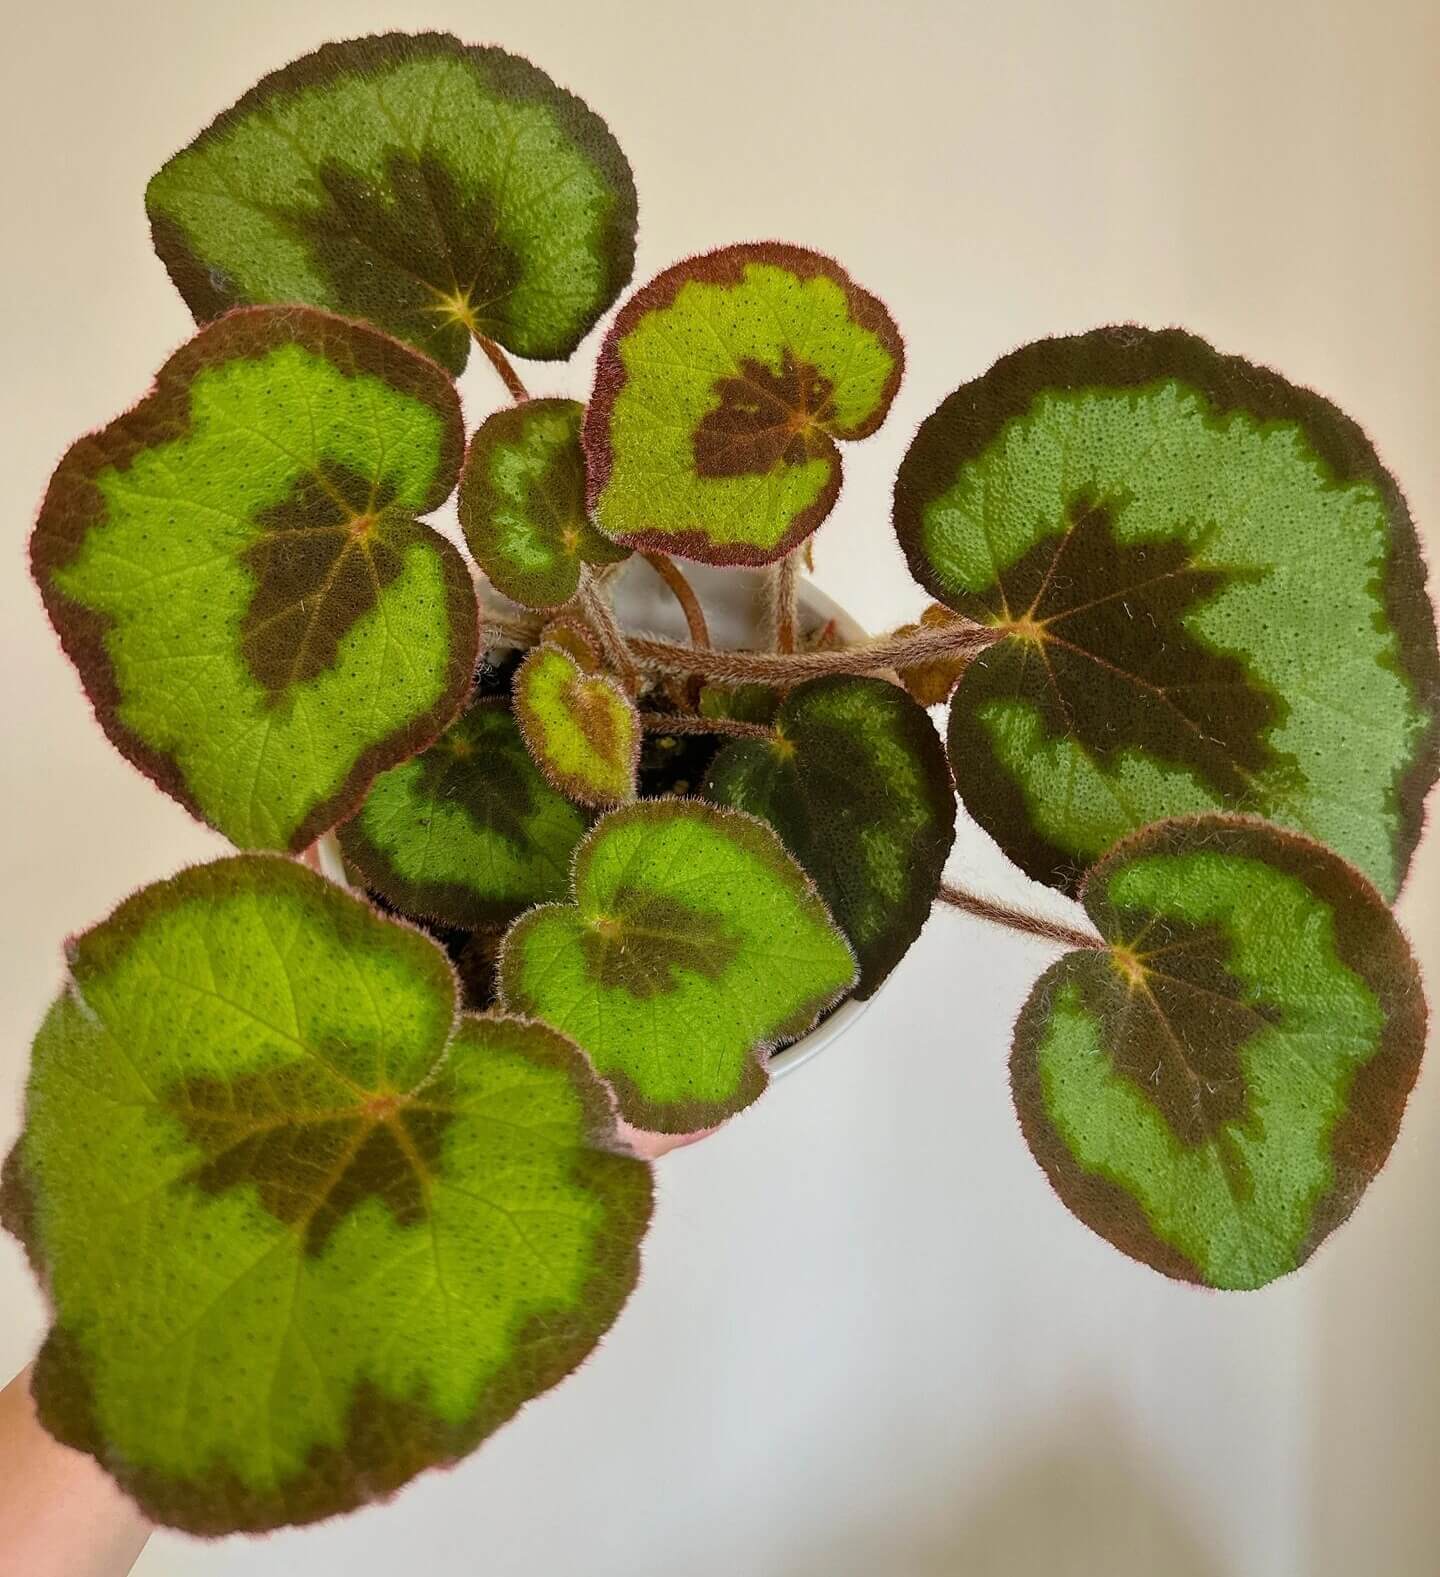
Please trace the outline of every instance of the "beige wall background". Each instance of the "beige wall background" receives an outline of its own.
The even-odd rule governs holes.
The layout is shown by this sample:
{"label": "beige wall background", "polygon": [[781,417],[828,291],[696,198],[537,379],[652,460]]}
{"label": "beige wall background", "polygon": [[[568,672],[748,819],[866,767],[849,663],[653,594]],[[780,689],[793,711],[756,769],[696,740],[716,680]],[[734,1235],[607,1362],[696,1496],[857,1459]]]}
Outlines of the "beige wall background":
{"label": "beige wall background", "polygon": [[[136,886],[220,845],[120,761],[97,731],[24,573],[24,541],[51,467],[71,440],[136,399],[189,322],[147,242],[141,192],[158,163],[268,69],[328,38],[389,27],[437,26],[530,55],[606,115],[632,159],[642,196],[641,279],[683,254],[739,238],[778,236],[832,251],[890,303],[909,341],[908,378],[885,430],[848,456],[845,496],[818,540],[818,580],[874,629],[921,607],[887,527],[889,480],[916,424],[945,393],[1021,340],[1116,319],[1184,324],[1325,391],[1364,420],[1404,484],[1435,553],[1440,492],[1432,457],[1440,421],[1439,9],[1432,0],[1025,0],[881,5],[789,0],[456,3],[14,0],[0,70],[5,214],[0,600],[4,934],[0,957],[0,1145],[16,1131],[28,1040],[59,980],[59,944]],[[157,1535],[141,1574],[593,1573],[1109,1577],[1421,1577],[1440,1568],[1440,1073],[1424,1073],[1393,1160],[1354,1219],[1300,1276],[1245,1298],[1198,1295],[1141,1271],[1069,1220],[1024,1150],[1005,1093],[1008,1026],[1047,952],[950,915],[937,917],[864,1024],[714,1141],[665,1161],[645,1280],[602,1354],[453,1473],[427,1476],[390,1507],[304,1533],[206,1546]],[[44,1329],[42,1305],[10,1240],[0,1243],[0,1378],[26,1362]],[[1400,908],[1434,984],[1440,982],[1440,839],[1432,833]],[[569,368],[531,370],[539,391],[586,393],[595,341]],[[498,400],[482,361],[463,386],[472,423]],[[954,867],[993,875],[995,858],[971,831]]]}

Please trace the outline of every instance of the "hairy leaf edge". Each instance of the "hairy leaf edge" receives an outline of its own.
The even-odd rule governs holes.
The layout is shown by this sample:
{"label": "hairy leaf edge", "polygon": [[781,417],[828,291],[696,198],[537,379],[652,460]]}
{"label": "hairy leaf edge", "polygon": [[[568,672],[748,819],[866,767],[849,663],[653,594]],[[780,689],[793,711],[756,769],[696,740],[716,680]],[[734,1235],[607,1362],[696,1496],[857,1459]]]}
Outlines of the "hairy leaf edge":
{"label": "hairy leaf edge", "polygon": [[[1378,889],[1362,872],[1317,840],[1252,815],[1206,813],[1152,822],[1117,841],[1087,872],[1078,896],[1097,925],[1089,894],[1111,871],[1166,835],[1178,840],[1191,830],[1207,831],[1235,849],[1294,876],[1295,872],[1266,855],[1281,846],[1301,861],[1322,900],[1347,902],[1359,897],[1372,922],[1360,946],[1335,932],[1336,955],[1372,989],[1386,1017],[1378,1049],[1351,1082],[1351,1104],[1331,1135],[1331,1153],[1375,1151],[1355,1108],[1368,1110],[1376,1092],[1387,1096],[1383,1150],[1370,1173],[1377,1176],[1392,1153],[1423,1056],[1428,1012],[1413,950]],[[1028,1148],[1066,1209],[1091,1231],[1128,1256],[1173,1279],[1211,1288],[1198,1266],[1152,1231],[1138,1202],[1118,1184],[1079,1165],[1053,1129],[1039,1094],[1035,1058],[1055,996],[1081,962],[1108,950],[1108,939],[1092,949],[1069,951],[1042,973],[1019,1012],[1012,1034],[1009,1074],[1013,1106]],[[1326,1238],[1349,1218],[1364,1194],[1346,1190],[1338,1180],[1312,1204],[1311,1227],[1289,1275],[1303,1266]],[[1089,1204],[1100,1198],[1114,1230],[1102,1231]],[[1404,986],[1389,985],[1374,961],[1378,954]]]}
{"label": "hairy leaf edge", "polygon": [[[1241,355],[1222,353],[1202,337],[1177,326],[1153,331],[1137,324],[1102,326],[1077,335],[1042,338],[1010,351],[945,397],[920,425],[898,468],[891,519],[913,579],[945,606],[948,593],[931,571],[922,544],[925,505],[950,483],[959,469],[989,448],[1008,424],[1029,409],[1038,394],[1061,387],[1139,389],[1175,378],[1198,390],[1216,413],[1244,412],[1260,421],[1296,424],[1339,482],[1368,482],[1380,492],[1392,536],[1383,579],[1383,601],[1398,650],[1400,672],[1430,722],[1410,767],[1396,778],[1393,790],[1400,830],[1395,847],[1401,892],[1423,828],[1425,799],[1440,775],[1440,654],[1422,547],[1405,496],[1362,427],[1325,396]],[[1070,853],[1051,847],[1058,865],[1072,866]],[[1007,392],[1003,401],[991,394],[996,385]],[[978,401],[985,414],[981,421],[973,408]],[[954,707],[964,675],[949,702]]]}
{"label": "hairy leaf edge", "polygon": [[[17,1240],[41,1288],[52,1321],[34,1363],[31,1390],[40,1424],[59,1442],[92,1457],[149,1519],[201,1537],[218,1538],[237,1532],[255,1533],[318,1522],[391,1499],[422,1473],[455,1467],[529,1402],[539,1398],[577,1370],[600,1347],[639,1282],[641,1246],[654,1212],[653,1163],[635,1155],[622,1135],[616,1095],[574,1040],[540,1019],[494,1008],[480,1015],[463,1011],[458,976],[443,949],[407,918],[381,914],[364,899],[324,880],[285,854],[257,850],[190,867],[128,895],[101,921],[65,941],[67,960],[91,932],[118,919],[143,921],[148,910],[162,908],[161,895],[194,884],[202,897],[213,872],[238,861],[266,863],[297,874],[301,886],[318,881],[371,922],[401,929],[430,947],[450,984],[454,1007],[444,1050],[421,1084],[444,1068],[465,1021],[506,1023],[544,1030],[555,1053],[570,1065],[584,1113],[588,1151],[576,1150],[577,1157],[609,1154],[638,1162],[644,1185],[629,1204],[638,1220],[610,1220],[596,1247],[594,1271],[577,1301],[599,1311],[600,1337],[570,1334],[544,1369],[539,1386],[526,1383],[523,1360],[513,1361],[493,1376],[452,1450],[388,1480],[381,1464],[357,1471],[358,1492],[351,1496],[331,1490],[294,1515],[282,1489],[263,1497],[247,1491],[247,1515],[237,1522],[223,1488],[192,1516],[178,1516],[171,1486],[180,1483],[186,1494],[195,1484],[133,1468],[107,1454],[92,1411],[90,1382],[74,1336],[58,1325],[39,1237],[38,1203],[22,1157],[29,1112],[0,1170],[0,1225]],[[554,1316],[533,1316],[513,1339],[519,1354],[542,1338],[554,1344]],[[317,1447],[311,1456],[322,1459],[352,1442],[369,1398],[362,1395],[352,1409],[346,1437],[340,1448]],[[60,990],[84,998],[67,966]],[[616,1255],[626,1237],[634,1232],[635,1246]]]}
{"label": "hairy leaf edge", "polygon": [[[451,495],[464,454],[463,420],[458,395],[447,373],[421,352],[367,324],[306,307],[239,307],[202,328],[163,363],[146,394],[117,417],[72,443],[52,474],[30,541],[30,570],[63,650],[74,666],[102,731],[127,761],[199,820],[212,826],[193,798],[173,757],[149,744],[120,720],[122,693],[104,642],[111,620],[64,595],[50,577],[71,562],[98,516],[92,484],[98,471],[127,464],[150,445],[130,435],[135,424],[150,425],[170,438],[188,431],[187,381],[210,364],[256,356],[292,342],[324,358],[323,333],[343,327],[362,371],[384,379],[440,411],[445,424],[440,472],[421,513],[433,511]],[[448,687],[435,706],[402,731],[361,753],[340,789],[315,807],[290,837],[288,850],[296,853],[358,809],[375,777],[431,745],[458,714],[469,692],[481,645],[479,606],[466,560],[444,536],[420,521],[440,559],[445,580],[452,642]],[[52,523],[58,513],[83,522],[78,532],[62,531]],[[125,436],[117,450],[99,447],[119,429]]]}
{"label": "hairy leaf edge", "polygon": [[842,459],[835,435],[827,434],[829,478],[819,498],[799,514],[776,548],[763,554],[739,543],[717,553],[702,526],[686,532],[651,531],[609,533],[600,521],[596,507],[613,471],[614,455],[609,436],[611,412],[628,379],[618,345],[645,314],[669,306],[687,282],[730,285],[742,284],[746,265],[755,261],[788,270],[805,279],[824,275],[844,290],[854,321],[873,332],[896,361],[872,419],[837,436],[849,442],[873,435],[885,419],[904,375],[905,345],[892,315],[879,297],[859,286],[840,263],[827,255],[784,241],[742,242],[687,257],[664,270],[626,300],[601,344],[592,396],[586,406],[581,438],[586,463],[587,507],[598,530],[637,551],[657,551],[723,566],[763,566],[785,556],[813,533],[833,509],[842,485]]}
{"label": "hairy leaf edge", "polygon": [[741,829],[741,844],[790,879],[790,869],[774,861],[770,842],[802,877],[802,891],[853,960],[850,982],[811,1005],[805,1004],[771,1036],[752,1047],[735,1096],[731,1101],[651,1103],[627,1076],[613,1072],[596,1073],[613,1090],[620,1118],[643,1134],[701,1137],[756,1101],[769,1085],[768,1059],[777,1049],[802,1037],[826,1014],[853,993],[858,974],[853,947],[831,914],[811,875],[785,847],[769,824],[748,812],[673,795],[636,800],[606,814],[579,840],[571,860],[571,899],[536,905],[514,922],[502,940],[497,969],[498,996],[505,1011],[548,1023],[520,989],[518,949],[512,941],[535,923],[536,917],[552,912],[578,912],[577,888],[593,843],[605,823],[615,817],[645,820],[671,808],[703,817],[706,811]]}
{"label": "hairy leaf edge", "polygon": [[[164,162],[163,169],[181,154],[203,147],[272,102],[327,85],[352,70],[360,74],[423,53],[454,58],[474,57],[491,65],[517,101],[533,98],[549,102],[566,130],[612,184],[616,202],[602,255],[607,271],[604,306],[592,316],[587,327],[545,360],[566,361],[633,276],[639,201],[630,164],[606,123],[584,100],[522,56],[496,45],[465,44],[450,33],[434,30],[411,34],[396,30],[325,44],[266,74]],[[145,201],[154,249],[196,321],[204,325],[236,306],[216,291],[207,265],[194,253],[181,226],[154,207],[148,184]],[[469,359],[467,354],[452,371],[458,376]]]}

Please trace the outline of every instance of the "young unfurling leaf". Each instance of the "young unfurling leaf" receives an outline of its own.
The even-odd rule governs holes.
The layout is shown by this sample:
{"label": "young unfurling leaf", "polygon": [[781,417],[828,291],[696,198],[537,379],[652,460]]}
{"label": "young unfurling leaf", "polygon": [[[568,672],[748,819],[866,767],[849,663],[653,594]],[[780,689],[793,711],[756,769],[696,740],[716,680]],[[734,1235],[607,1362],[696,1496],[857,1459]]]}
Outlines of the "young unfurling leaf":
{"label": "young unfurling leaf", "polygon": [[71,977],[36,1039],[25,1128],[5,1171],[4,1223],[22,1237],[51,1295],[55,1321],[37,1362],[33,1386],[42,1422],[62,1441],[95,1456],[152,1519],[206,1535],[316,1520],[390,1493],[428,1466],[454,1461],[580,1362],[615,1318],[634,1284],[651,1195],[647,1167],[616,1153],[610,1099],[574,1046],[549,1028],[502,1017],[456,1017],[455,979],[438,947],[287,860],[248,855],[197,868],[142,892],[71,946]]}
{"label": "young unfurling leaf", "polygon": [[582,566],[619,562],[630,553],[596,531],[586,514],[584,462],[579,439],[584,406],[566,399],[533,399],[497,412],[484,422],[471,441],[458,492],[459,519],[472,554],[498,591],[531,608],[556,608],[576,596]]}
{"label": "young unfurling leaf", "polygon": [[829,513],[841,487],[839,440],[858,440],[876,431],[889,409],[904,367],[902,341],[886,308],[831,259],[799,247],[768,243],[732,246],[679,263],[635,294],[620,312],[602,347],[594,395],[584,426],[590,505],[600,529],[622,543],[720,564],[764,564],[802,543]]}
{"label": "young unfurling leaf", "polygon": [[264,78],[152,177],[145,199],[156,249],[197,320],[208,321],[236,305],[297,302],[364,319],[419,347],[457,374],[465,365],[471,335],[484,335],[525,358],[565,359],[626,284],[633,266],[637,202],[630,167],[605,125],[586,105],[527,62],[498,48],[465,45],[446,34],[390,34],[326,45]]}
{"label": "young unfurling leaf", "polygon": [[535,766],[508,706],[499,697],[476,701],[427,751],[379,776],[358,813],[339,830],[344,859],[363,876],[368,886],[407,915],[423,915],[463,929],[507,923],[530,905],[562,897],[567,890],[571,855],[587,824],[585,814],[549,784]]}
{"label": "young unfurling leaf", "polygon": [[1081,896],[1105,943],[1060,959],[1036,984],[1016,1027],[1010,1068],[1015,1103],[1027,1141],[1064,1203],[1089,1226],[1130,1255],[1170,1275],[1220,1288],[1255,1288],[1298,1267],[1349,1213],[1390,1152],[1424,1047],[1425,1007],[1414,959],[1382,898],[1358,872],[1317,843],[1248,818],[1209,815],[1161,823],[1123,841],[1088,874]]}
{"label": "young unfurling leaf", "polygon": [[530,652],[515,676],[513,691],[515,715],[534,762],[556,788],[583,805],[605,808],[634,798],[641,743],[641,719],[623,687],[607,673],[587,673],[569,651],[544,643]]}
{"label": "young unfurling leaf", "polygon": [[765,1087],[764,1057],[775,1045],[802,1035],[855,981],[852,952],[804,873],[768,827],[752,817],[692,800],[657,799],[638,802],[601,818],[579,846],[574,869],[574,904],[542,906],[519,920],[506,937],[501,956],[501,995],[508,1007],[556,1026],[579,1043],[615,1090],[622,1117],[639,1129],[666,1134],[692,1133],[714,1125],[754,1101]]}
{"label": "young unfurling leaf", "polygon": [[47,610],[113,744],[166,791],[241,847],[299,850],[357,806],[374,774],[422,749],[454,715],[471,683],[478,643],[477,604],[464,561],[447,540],[415,518],[441,504],[455,485],[463,441],[459,405],[451,382],[434,364],[371,329],[306,309],[240,311],[200,332],[160,369],[153,391],[134,409],[71,448],[52,478],[31,543],[32,564]]}
{"label": "young unfurling leaf", "polygon": [[768,822],[808,872],[855,950],[861,972],[855,996],[870,997],[908,950],[928,916],[953,839],[956,804],[944,750],[929,717],[903,691],[879,679],[835,676],[809,681],[792,691],[774,716],[774,739],[730,741],[710,766],[705,794],[717,803],[748,811]]}
{"label": "young unfurling leaf", "polygon": [[1361,867],[1388,897],[1399,889],[1419,830],[1422,798],[1436,778],[1440,668],[1414,528],[1399,490],[1359,428],[1326,400],[1185,333],[1124,327],[1034,343],[951,395],[922,426],[897,478],[894,521],[914,575],[950,609],[1005,631],[1005,638],[970,662],[951,701],[950,754],[964,803],[1027,874],[1066,887],[1118,836],[1163,816],[1214,809],[1251,811],[1311,834]]}

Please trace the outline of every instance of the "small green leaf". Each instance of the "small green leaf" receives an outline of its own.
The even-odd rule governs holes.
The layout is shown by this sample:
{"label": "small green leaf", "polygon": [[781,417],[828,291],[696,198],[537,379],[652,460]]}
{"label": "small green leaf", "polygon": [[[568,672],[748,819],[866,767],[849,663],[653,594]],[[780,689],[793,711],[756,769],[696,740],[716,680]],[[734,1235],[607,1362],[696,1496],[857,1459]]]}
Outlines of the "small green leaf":
{"label": "small green leaf", "polygon": [[861,963],[856,997],[870,997],[907,952],[931,911],[954,835],[955,801],[944,749],[926,713],[899,688],[878,679],[832,676],[809,681],[792,690],[774,718],[774,740],[731,740],[712,763],[704,792],[715,802],[750,812],[768,822],[811,876]]}
{"label": "small green leaf", "polygon": [[502,699],[480,699],[423,754],[379,776],[357,815],[339,829],[343,855],[371,888],[406,914],[426,916],[465,929],[507,923],[530,905],[566,895],[572,851],[588,825],[584,814],[548,783],[534,765],[512,715]]}
{"label": "small green leaf", "polygon": [[486,336],[524,357],[567,358],[628,281],[633,265],[637,199],[629,166],[605,125],[586,105],[527,62],[496,48],[464,45],[448,35],[391,33],[327,45],[266,77],[153,176],[145,198],[156,249],[197,320],[206,321],[237,305],[297,302],[368,320],[421,348],[457,374],[465,366],[471,334]]}
{"label": "small green leaf", "polygon": [[903,344],[888,311],[828,257],[794,246],[768,243],[733,246],[687,260],[663,273],[628,300],[605,339],[584,430],[590,505],[600,529],[620,542],[719,564],[763,564],[779,558],[810,535],[830,511],[840,488],[841,460],[836,441],[866,438],[883,422],[903,373]]}
{"label": "small green leaf", "polygon": [[622,686],[608,673],[587,673],[567,650],[543,643],[528,655],[515,675],[513,692],[515,714],[529,752],[554,787],[582,804],[601,808],[620,804],[634,797],[641,744],[641,724],[637,711]]}
{"label": "small green leaf", "polygon": [[555,608],[576,596],[582,564],[616,563],[630,553],[597,532],[586,514],[584,460],[579,439],[584,406],[567,399],[533,399],[494,413],[473,435],[462,476],[458,498],[459,519],[473,556],[497,589],[512,600],[533,608]]}
{"label": "small green leaf", "polygon": [[1117,836],[1168,815],[1214,810],[1248,811],[1309,833],[1358,865],[1391,898],[1399,888],[1419,832],[1422,802],[1440,764],[1440,662],[1414,527],[1401,494],[1360,429],[1326,400],[1185,333],[1124,327],[1036,343],[1011,354],[948,398],[924,423],[898,474],[894,522],[915,577],[952,610],[1005,631],[1005,639],[970,662],[951,701],[950,753],[961,795],[969,811],[1030,876],[1067,888]]}
{"label": "small green leaf", "polygon": [[1119,844],[1088,875],[1081,897],[1108,946],[1066,955],[1039,980],[1017,1022],[1011,1060],[1012,1091],[1026,1140],[1065,1204],[1087,1225],[1131,1256],[1169,1275],[1221,1288],[1255,1288],[1298,1267],[1349,1213],[1390,1152],[1420,1063],[1426,1022],[1421,985],[1409,948],[1380,896],[1360,874],[1318,843],[1249,818],[1209,815],[1153,825]]}
{"label": "small green leaf", "polygon": [[454,976],[436,945],[289,861],[249,855],[197,868],[144,890],[70,948],[71,977],[36,1038],[25,1129],[6,1169],[5,1225],[23,1237],[51,1297],[55,1321],[35,1367],[34,1390],[42,1422],[63,1442],[93,1454],[152,1519],[206,1535],[316,1520],[390,1493],[427,1467],[455,1460],[582,1360],[617,1315],[634,1283],[651,1199],[647,1167],[616,1153],[611,1102],[575,1047],[545,1027],[500,1017],[457,1017]]}
{"label": "small green leaf", "polygon": [[471,685],[479,627],[470,575],[457,549],[415,517],[442,504],[454,486],[464,440],[454,387],[437,366],[371,329],[294,307],[237,312],[201,332],[167,362],[141,404],[67,452],[52,480],[31,542],[32,567],[53,623],[113,744],[166,791],[241,847],[300,849],[356,807],[375,774],[423,748],[454,715]]}
{"label": "small green leaf", "polygon": [[749,816],[691,800],[657,799],[638,802],[603,817],[581,843],[575,860],[574,905],[543,906],[520,919],[504,939],[500,967],[502,999],[516,1011],[542,1018],[576,1039],[614,1089],[625,1120],[648,1133],[684,1134],[711,1127],[755,1100],[767,1084],[763,1058],[775,1045],[802,1035],[855,981],[854,957],[807,877],[768,827]]}

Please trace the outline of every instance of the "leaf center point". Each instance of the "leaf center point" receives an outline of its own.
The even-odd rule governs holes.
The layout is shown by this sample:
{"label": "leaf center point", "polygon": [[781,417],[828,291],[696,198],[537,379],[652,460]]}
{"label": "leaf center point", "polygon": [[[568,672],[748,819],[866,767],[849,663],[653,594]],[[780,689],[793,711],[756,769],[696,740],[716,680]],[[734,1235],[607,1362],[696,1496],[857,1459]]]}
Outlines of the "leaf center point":
{"label": "leaf center point", "polygon": [[435,310],[446,322],[462,324],[471,335],[478,337],[480,331],[472,304],[467,293],[457,286],[451,292],[439,292]]}
{"label": "leaf center point", "polygon": [[1047,638],[1047,621],[1035,618],[1032,613],[1027,613],[1010,621],[1005,627],[1007,634],[1016,639],[1038,646],[1044,643]]}
{"label": "leaf center point", "polygon": [[1110,950],[1112,964],[1132,991],[1144,986],[1147,974],[1142,958],[1131,947],[1115,943]]}

